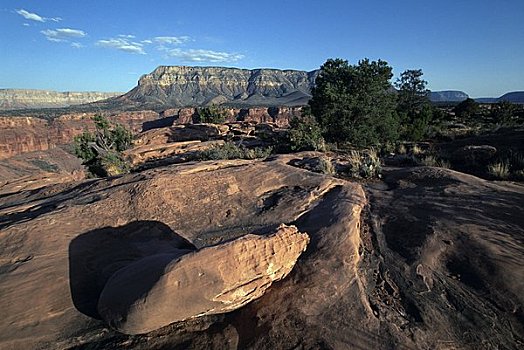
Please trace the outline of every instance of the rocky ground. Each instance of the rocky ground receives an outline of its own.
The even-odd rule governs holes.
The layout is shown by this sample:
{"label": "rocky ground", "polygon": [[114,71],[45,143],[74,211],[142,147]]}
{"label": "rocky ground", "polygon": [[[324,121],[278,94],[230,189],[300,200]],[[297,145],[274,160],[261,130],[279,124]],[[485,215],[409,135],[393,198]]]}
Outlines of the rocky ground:
{"label": "rocky ground", "polygon": [[[0,196],[0,307],[4,316],[0,326],[0,348],[76,349],[125,348],[133,349],[239,348],[270,349],[393,349],[518,349],[524,346],[524,268],[524,185],[510,182],[491,182],[450,170],[429,167],[385,168],[384,179],[359,183],[319,174],[291,165],[312,153],[283,155],[262,160],[213,161],[163,166],[119,177],[61,183],[25,190],[7,190]],[[164,278],[185,283],[165,283],[146,272],[150,280],[139,294],[156,298],[154,304],[134,303],[136,309],[118,320],[132,320],[140,327],[120,330],[132,334],[147,329],[151,316],[140,310],[161,310],[153,313],[168,325],[144,334],[129,335],[113,330],[100,300],[113,300],[133,294],[117,281],[138,279],[151,265],[158,274],[158,255],[168,257],[172,273]],[[226,313],[215,313],[206,303],[212,299],[225,305],[234,300],[245,306]],[[279,253],[280,249],[303,241],[299,233],[308,235],[305,253]],[[195,317],[162,306],[172,298]],[[267,286],[276,265],[291,271]],[[250,249],[235,250],[239,237],[257,242]],[[297,230],[279,234],[280,224],[295,225]],[[287,237],[285,245],[277,245],[279,237]],[[206,249],[222,252],[210,254]]]}

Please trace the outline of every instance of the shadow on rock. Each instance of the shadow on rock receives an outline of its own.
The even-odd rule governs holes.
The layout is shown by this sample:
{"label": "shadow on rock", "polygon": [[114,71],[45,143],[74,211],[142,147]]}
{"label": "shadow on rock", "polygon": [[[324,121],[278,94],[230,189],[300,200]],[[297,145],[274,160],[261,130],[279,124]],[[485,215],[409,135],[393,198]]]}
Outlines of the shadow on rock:
{"label": "shadow on rock", "polygon": [[[71,296],[75,307],[84,314],[97,319],[101,318],[97,310],[97,306],[100,295],[108,279],[117,271],[142,258],[157,254],[167,254],[184,250],[188,252],[196,250],[194,245],[176,233],[164,223],[156,221],[135,221],[119,227],[105,227],[87,232],[72,240],[69,247],[69,268]],[[143,282],[142,286],[145,291],[149,290],[159,278],[162,271],[156,276],[150,275]]]}

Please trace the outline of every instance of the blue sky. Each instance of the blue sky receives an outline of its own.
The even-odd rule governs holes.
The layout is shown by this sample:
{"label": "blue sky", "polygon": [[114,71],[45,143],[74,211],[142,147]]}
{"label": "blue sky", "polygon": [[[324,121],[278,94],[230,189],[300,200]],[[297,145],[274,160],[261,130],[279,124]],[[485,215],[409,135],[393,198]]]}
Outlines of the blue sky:
{"label": "blue sky", "polygon": [[508,91],[524,90],[524,0],[473,1],[455,0],[428,1],[420,0],[347,1],[339,0],[309,1],[305,0],[229,1],[195,0],[187,1],[83,0],[3,0],[0,5],[0,88],[25,88],[79,91],[127,91],[134,87],[139,77],[160,65],[196,65],[253,68],[264,67],[315,70],[328,58],[344,58],[353,63],[364,57],[387,60],[397,76],[405,69],[422,68],[432,90],[456,89],[465,91],[473,97],[499,96]]}

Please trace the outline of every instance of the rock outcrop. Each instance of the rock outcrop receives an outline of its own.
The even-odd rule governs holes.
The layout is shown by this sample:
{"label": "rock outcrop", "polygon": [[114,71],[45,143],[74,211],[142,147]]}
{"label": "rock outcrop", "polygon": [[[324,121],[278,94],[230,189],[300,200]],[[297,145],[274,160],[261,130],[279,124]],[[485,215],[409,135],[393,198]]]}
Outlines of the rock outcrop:
{"label": "rock outcrop", "polygon": [[[106,322],[119,331],[129,334],[147,333],[173,323],[197,317],[232,311],[262,296],[274,281],[280,280],[289,274],[299,256],[305,249],[309,240],[308,236],[297,231],[296,227],[280,226],[276,233],[267,236],[247,235],[233,241],[206,248],[190,253],[186,250],[177,249],[170,253],[156,254],[137,261],[119,270],[110,277],[101,294],[98,304],[98,312]],[[144,286],[150,284],[146,291]]]}
{"label": "rock outcrop", "polygon": [[309,72],[293,70],[263,69],[257,69],[253,70],[219,67],[160,66],[151,73],[142,76],[136,87],[124,95],[107,102],[106,105],[135,105],[149,108],[168,107],[198,107],[212,104],[249,107],[301,106],[306,105],[319,70]]}
{"label": "rock outcrop", "polygon": [[[289,165],[316,153],[282,155],[262,161],[227,161],[192,163],[158,168],[119,177],[57,185],[0,195],[0,307],[3,319],[0,323],[0,349],[42,348],[143,348],[276,349],[304,348],[309,349],[438,349],[523,348],[524,246],[523,186],[508,182],[491,182],[445,169],[422,167],[385,170],[383,181],[374,181],[363,185],[315,173]],[[104,288],[128,267],[157,254],[171,254],[178,248],[187,252],[179,261],[252,233],[265,241],[283,222],[309,235],[310,243],[287,277],[272,285],[260,298],[225,314],[210,314],[174,323],[143,335],[126,336],[110,328],[101,318]],[[232,264],[197,264],[211,280],[214,267],[222,266],[226,277]],[[142,284],[146,296],[157,281]],[[216,296],[214,286],[197,291],[196,296],[204,295],[208,288]],[[223,257],[216,260],[231,261],[233,253]],[[143,319],[154,321],[155,315]],[[271,248],[263,253],[271,256]]]}
{"label": "rock outcrop", "polygon": [[94,102],[121,95],[123,93],[115,92],[61,92],[45,90],[15,89],[0,89],[0,110],[46,108],[55,108],[66,107]]}
{"label": "rock outcrop", "polygon": [[[172,249],[203,249],[253,232],[263,237],[275,231],[281,223],[291,224],[314,207],[326,193],[338,193],[337,185],[348,189],[339,212],[332,220],[339,223],[341,237],[332,238],[337,245],[356,240],[359,209],[364,201],[361,187],[332,178],[324,177],[287,165],[287,157],[269,162],[253,161],[226,161],[170,166],[114,178],[48,186],[44,188],[3,195],[0,199],[0,274],[1,308],[5,319],[0,324],[0,348],[65,348],[93,341],[106,331],[97,308],[100,295],[110,277],[121,268],[153,254],[172,253]],[[276,254],[283,245],[275,243],[259,256]],[[234,267],[224,263],[224,275],[234,277]],[[356,254],[356,246],[345,246],[345,254]],[[300,232],[310,232],[298,226]]]}
{"label": "rock outcrop", "polygon": [[[79,113],[65,114],[50,120],[31,117],[0,117],[0,160],[22,153],[52,149],[58,145],[70,144],[75,136],[80,134],[85,130],[94,130],[94,124],[91,118],[97,114],[101,114],[127,127],[135,134],[147,130],[176,125],[191,123],[198,121],[196,108],[186,108],[182,109],[171,109],[159,113],[151,110],[119,112]],[[291,119],[296,116],[300,116],[303,110],[299,107],[293,108],[282,107],[278,108],[228,109],[230,115],[229,122],[242,121],[257,123],[263,123],[270,122],[282,127],[288,126]]]}
{"label": "rock outcrop", "polygon": [[81,180],[85,178],[85,172],[81,160],[58,146],[49,150],[26,153],[2,160],[0,164],[0,195],[22,191],[32,190],[57,183],[61,183]]}

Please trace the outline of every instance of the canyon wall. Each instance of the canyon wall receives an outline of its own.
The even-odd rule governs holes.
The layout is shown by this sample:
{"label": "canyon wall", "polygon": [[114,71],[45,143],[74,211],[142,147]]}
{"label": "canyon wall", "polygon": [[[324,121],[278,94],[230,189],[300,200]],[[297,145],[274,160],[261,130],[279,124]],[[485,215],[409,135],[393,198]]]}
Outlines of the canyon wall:
{"label": "canyon wall", "polygon": [[61,92],[45,90],[19,89],[0,89],[0,110],[21,109],[44,108],[59,108],[66,107],[98,101],[121,95],[123,93],[115,92]]}
{"label": "canyon wall", "polygon": [[143,75],[140,79],[136,87],[124,95],[102,103],[102,105],[121,106],[141,106],[149,108],[166,107],[195,107],[215,104],[242,108],[278,106],[304,106],[311,97],[311,91],[319,70],[309,72],[295,70],[257,69],[253,70],[219,67],[160,66],[151,73]]}
{"label": "canyon wall", "polygon": [[[32,117],[0,117],[0,160],[23,153],[35,151],[44,151],[62,145],[71,143],[76,135],[80,134],[85,130],[94,130],[92,118],[95,114],[101,114],[118,123],[122,124],[128,128],[135,134],[146,130],[180,124],[192,123],[198,121],[198,113],[196,108],[181,108],[177,109],[168,109],[159,113],[151,110],[110,113],[77,113],[65,114],[53,119],[49,120]],[[294,116],[300,116],[302,108],[298,107],[273,107],[267,108],[261,107],[246,109],[227,109],[229,115],[228,122],[247,122],[260,123],[271,122],[280,127],[285,127],[289,125],[289,120]]]}

